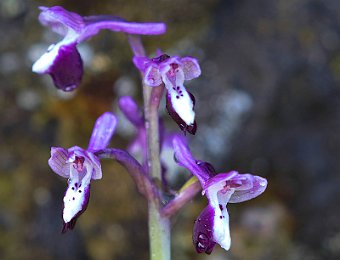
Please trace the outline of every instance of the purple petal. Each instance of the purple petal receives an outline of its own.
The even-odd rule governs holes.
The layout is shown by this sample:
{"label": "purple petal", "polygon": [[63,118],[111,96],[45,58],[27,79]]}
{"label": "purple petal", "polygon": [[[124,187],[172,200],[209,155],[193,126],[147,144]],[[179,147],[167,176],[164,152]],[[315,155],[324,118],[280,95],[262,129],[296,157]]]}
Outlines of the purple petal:
{"label": "purple petal", "polygon": [[48,159],[48,163],[52,170],[57,174],[65,178],[68,178],[70,175],[70,166],[67,162],[68,158],[68,152],[66,149],[58,147],[52,147],[51,150],[51,156],[49,160]]}
{"label": "purple petal", "polygon": [[197,59],[189,57],[185,57],[181,59],[182,66],[181,64],[181,66],[183,70],[185,78],[185,80],[190,80],[196,78],[201,75],[201,70],[199,65]]}
{"label": "purple petal", "polygon": [[146,66],[144,77],[144,83],[149,86],[153,87],[158,86],[162,84],[162,80],[161,75],[159,71],[159,67],[154,63],[151,63],[147,68]]}
{"label": "purple petal", "polygon": [[134,100],[129,96],[124,96],[119,99],[119,106],[120,110],[124,113],[125,117],[136,127],[144,127],[144,120],[142,114]]}
{"label": "purple petal", "polygon": [[[204,194],[206,191],[210,200],[213,195],[212,194],[217,192],[222,191],[223,194],[230,190],[232,191],[232,195],[228,200],[228,202],[233,203],[237,203],[249,200],[258,196],[263,193],[267,186],[267,180],[261,177],[248,174],[239,174],[235,171],[232,171],[228,173],[221,173],[212,178],[207,181],[204,187]],[[214,188],[214,191],[208,191]]]}
{"label": "purple petal", "polygon": [[40,7],[41,12],[39,16],[39,19],[42,24],[49,27],[54,31],[59,34],[64,36],[68,33],[70,29],[78,33],[80,32],[85,25],[84,24],[82,17],[75,13],[70,12],[59,6],[55,6],[50,8],[46,7]]}
{"label": "purple petal", "polygon": [[204,252],[210,255],[213,250],[216,243],[214,240],[214,233],[213,235],[214,227],[214,217],[215,215],[214,210],[209,204],[201,213],[197,219],[195,221],[193,233],[193,242],[197,253],[202,253]]}
{"label": "purple petal", "polygon": [[114,114],[109,112],[105,112],[97,119],[91,136],[88,148],[89,151],[94,151],[102,149],[104,149],[107,147],[114,132],[117,124],[117,120]]}
{"label": "purple petal", "polygon": [[102,173],[100,161],[98,157],[92,153],[91,152],[87,152],[87,155],[89,159],[90,157],[90,162],[92,169],[92,173],[91,178],[95,180],[103,178],[102,177]]}
{"label": "purple petal", "polygon": [[[191,106],[185,105],[183,111],[181,104],[176,104],[179,102],[181,102],[181,100],[177,101],[176,100],[176,95],[174,99],[168,91],[167,90],[166,99],[166,106],[168,113],[174,121],[175,121],[182,131],[187,132],[188,132],[194,136],[197,130],[197,126],[196,119],[189,123],[188,124],[188,119],[192,120],[191,118],[194,117],[194,109],[195,99],[193,95],[189,92],[187,92],[187,94],[191,102]],[[187,119],[186,123],[183,118]],[[173,103],[175,99],[177,103]],[[181,92],[184,93],[186,92]],[[179,112],[180,114],[177,113]]]}
{"label": "purple petal", "polygon": [[196,161],[193,157],[187,145],[183,139],[177,136],[174,136],[173,141],[173,146],[175,155],[175,159],[177,163],[178,164],[183,167],[184,167],[189,170],[192,174],[196,176],[200,182],[202,186],[204,186],[206,181],[209,177],[209,175],[198,165],[197,165]]}
{"label": "purple petal", "polygon": [[82,187],[82,186],[79,187],[78,183],[71,182],[70,180],[69,185],[64,197],[64,202],[63,217],[64,223],[62,233],[66,233],[69,230],[73,229],[79,216],[85,211],[88,205],[90,194],[90,183],[86,186]]}
{"label": "purple petal", "polygon": [[[231,197],[229,202],[232,203],[237,203],[249,200],[254,198],[258,196],[264,192],[267,186],[267,180],[264,178],[257,176],[256,176],[249,174],[241,174],[242,178],[241,183],[243,184],[238,188],[237,188]],[[244,188],[244,187],[249,187],[245,189]]]}
{"label": "purple petal", "polygon": [[105,29],[118,32],[124,32],[129,34],[150,35],[157,35],[165,33],[166,29],[166,25],[163,23],[141,23],[121,21],[123,19],[117,20],[117,17],[106,15],[102,15],[100,16],[96,16],[84,17],[84,21],[86,24],[85,28],[80,36],[79,41],[82,41],[97,34],[100,30]]}

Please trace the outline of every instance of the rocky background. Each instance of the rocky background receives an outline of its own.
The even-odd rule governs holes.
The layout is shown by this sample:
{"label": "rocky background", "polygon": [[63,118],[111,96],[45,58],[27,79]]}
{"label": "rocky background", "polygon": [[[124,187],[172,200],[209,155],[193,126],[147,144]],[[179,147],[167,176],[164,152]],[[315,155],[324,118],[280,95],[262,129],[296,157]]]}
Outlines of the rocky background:
{"label": "rocky background", "polygon": [[[86,147],[96,117],[108,109],[118,113],[117,98],[123,95],[131,95],[141,102],[141,90],[138,73],[131,62],[131,54],[124,34],[104,32],[79,46],[85,62],[85,77],[78,91],[71,94],[61,93],[54,88],[49,77],[36,75],[31,72],[31,65],[59,36],[41,26],[37,19],[39,5],[51,6],[56,4],[83,15],[112,14],[134,21],[164,21],[169,27],[165,36],[143,38],[148,51],[152,56],[158,47],[170,55],[192,55],[199,59],[203,73],[201,77],[187,83],[188,89],[196,96],[198,127],[197,137],[190,137],[193,153],[199,158],[212,162],[220,173],[233,169],[243,172],[250,172],[267,178],[270,184],[264,195],[252,201],[230,205],[232,247],[228,253],[217,247],[211,256],[197,255],[191,243],[192,222],[206,204],[206,199],[200,196],[173,219],[172,250],[175,259],[340,259],[340,160],[340,137],[339,133],[340,111],[339,93],[340,71],[340,2],[336,0],[206,0],[91,1],[87,0],[49,1],[0,0],[0,104],[1,110],[0,131],[0,259],[148,259],[148,238],[145,200],[141,198],[127,173],[116,162],[106,161],[102,163],[104,179],[92,183],[91,201],[87,210],[79,220],[75,230],[64,235],[60,235],[62,202],[66,181],[53,173],[47,165],[51,146],[70,147],[76,145]],[[134,133],[122,118],[121,124],[111,143],[112,147],[125,148]],[[176,125],[167,117],[163,105],[162,114],[169,128],[176,129]]]}

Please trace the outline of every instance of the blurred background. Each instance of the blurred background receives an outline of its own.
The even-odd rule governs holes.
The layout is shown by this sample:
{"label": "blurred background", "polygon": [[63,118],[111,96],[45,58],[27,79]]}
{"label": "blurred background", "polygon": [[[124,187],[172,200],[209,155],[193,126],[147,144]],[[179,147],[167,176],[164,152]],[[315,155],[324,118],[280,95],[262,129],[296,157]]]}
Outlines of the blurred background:
{"label": "blurred background", "polygon": [[[213,163],[218,173],[235,169],[242,173],[249,172],[268,178],[267,192],[252,201],[228,205],[231,221],[232,248],[227,252],[217,247],[211,255],[197,255],[190,239],[194,221],[208,201],[200,195],[173,219],[172,248],[173,259],[340,259],[340,139],[339,128],[340,112],[339,93],[340,71],[340,1],[336,0],[206,0],[91,1],[87,0],[50,1],[0,0],[0,105],[1,111],[0,130],[0,259],[149,259],[146,203],[123,168],[111,161],[102,161],[104,176],[102,180],[92,182],[90,203],[87,210],[79,219],[74,231],[61,236],[62,220],[62,200],[67,181],[53,173],[47,164],[51,146],[70,147],[76,145],[86,148],[96,117],[108,109],[120,115],[120,125],[110,146],[124,149],[133,136],[133,129],[121,116],[117,108],[118,96],[131,95],[141,104],[141,87],[138,73],[131,62],[132,55],[124,34],[103,32],[79,46],[85,65],[85,76],[77,92],[65,94],[55,89],[49,77],[31,73],[31,65],[50,45],[61,38],[38,23],[39,5],[61,5],[65,8],[83,15],[112,14],[134,21],[162,21],[168,25],[167,35],[143,38],[149,54],[153,55],[158,47],[170,55],[190,55],[198,58],[202,69],[202,77],[186,83],[188,90],[195,95],[198,131],[195,137],[189,137],[192,151],[196,157]],[[169,119],[162,104],[161,113],[169,129],[177,130],[177,126]],[[182,169],[176,169],[178,177],[189,175]]]}

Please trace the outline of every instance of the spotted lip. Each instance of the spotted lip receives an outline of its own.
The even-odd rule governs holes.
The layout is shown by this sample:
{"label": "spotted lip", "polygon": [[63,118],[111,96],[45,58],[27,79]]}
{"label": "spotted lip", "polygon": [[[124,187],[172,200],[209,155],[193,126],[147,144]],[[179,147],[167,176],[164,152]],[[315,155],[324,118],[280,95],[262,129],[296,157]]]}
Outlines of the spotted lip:
{"label": "spotted lip", "polygon": [[[166,101],[166,106],[168,113],[171,117],[177,124],[184,133],[188,132],[189,133],[193,135],[195,135],[195,134],[197,130],[197,124],[195,119],[194,122],[192,125],[187,125],[183,120],[176,112],[173,108],[171,100],[171,98],[170,94],[167,90]],[[188,93],[193,103],[193,108],[194,110],[195,103],[195,99],[193,95],[189,92]]]}

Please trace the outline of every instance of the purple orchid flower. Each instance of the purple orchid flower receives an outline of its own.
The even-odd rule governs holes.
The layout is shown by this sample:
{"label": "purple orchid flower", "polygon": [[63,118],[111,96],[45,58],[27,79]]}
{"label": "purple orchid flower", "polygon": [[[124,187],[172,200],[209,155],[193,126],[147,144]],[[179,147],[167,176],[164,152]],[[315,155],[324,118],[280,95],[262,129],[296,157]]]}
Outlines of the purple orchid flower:
{"label": "purple orchid flower", "polygon": [[102,29],[107,29],[112,31],[123,32],[130,34],[153,35],[163,34],[167,28],[164,23],[140,23],[128,22],[123,19],[108,15],[90,16],[83,17],[75,13],[66,10],[59,6],[55,6],[50,8],[46,7],[40,7],[41,12],[38,18],[42,24],[49,27],[54,31],[65,37],[61,41],[50,46],[45,54],[33,64],[32,71],[41,74],[50,74],[56,87],[65,91],[72,91],[79,85],[83,74],[83,64],[79,53],[76,47],[78,43],[82,42],[95,35]]}
{"label": "purple orchid flower", "polygon": [[156,58],[150,60],[144,57],[134,57],[134,63],[138,69],[144,72],[144,83],[149,86],[153,87],[158,86],[164,83],[167,90],[166,97],[166,106],[169,114],[179,126],[182,131],[190,133],[194,135],[197,129],[197,125],[195,119],[195,114],[194,109],[195,103],[195,99],[193,95],[184,88],[184,80],[190,80],[196,78],[201,75],[201,70],[197,60],[191,57],[185,57],[181,58],[176,56],[172,57],[164,54]]}
{"label": "purple orchid flower", "polygon": [[240,174],[235,171],[217,174],[211,164],[197,160],[193,157],[187,145],[180,138],[174,138],[173,142],[176,160],[179,165],[186,168],[197,177],[200,182],[203,189],[202,194],[207,196],[209,202],[208,206],[204,209],[196,220],[194,225],[193,238],[193,242],[198,253],[204,252],[210,255],[216,243],[226,250],[229,250],[231,242],[229,227],[229,216],[227,210],[227,203],[237,203],[249,200],[258,196],[263,193],[267,186],[267,180],[261,177],[250,174]]}
{"label": "purple orchid flower", "polygon": [[65,193],[64,198],[63,219],[64,223],[62,233],[74,228],[78,217],[86,210],[89,201],[90,193],[90,183],[91,179],[102,179],[102,174],[100,160],[95,154],[95,152],[106,148],[115,130],[117,123],[116,117],[112,113],[106,112],[97,119],[91,136],[88,148],[86,150],[76,146],[66,149],[58,147],[51,147],[51,157],[48,162],[52,170],[57,174],[65,178],[68,178],[68,187]]}

